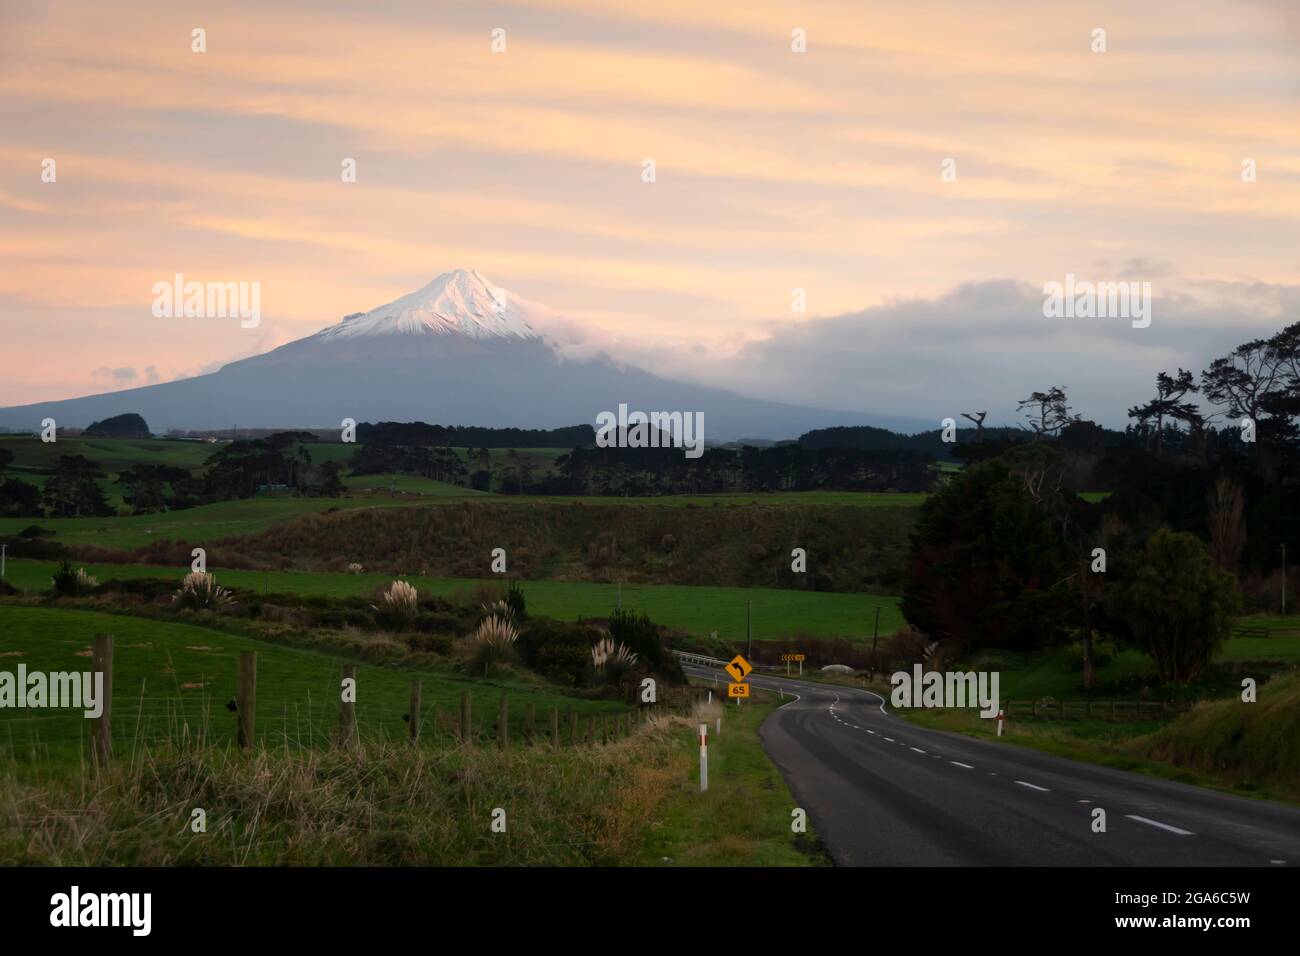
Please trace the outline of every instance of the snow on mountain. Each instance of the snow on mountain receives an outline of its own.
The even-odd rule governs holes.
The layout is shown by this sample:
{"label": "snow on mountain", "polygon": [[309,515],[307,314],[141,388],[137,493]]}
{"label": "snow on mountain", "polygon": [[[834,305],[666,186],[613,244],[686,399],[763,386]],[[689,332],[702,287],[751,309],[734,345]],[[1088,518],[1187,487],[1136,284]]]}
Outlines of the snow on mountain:
{"label": "snow on mountain", "polygon": [[636,410],[702,413],[710,443],[739,437],[792,438],[814,427],[869,424],[916,432],[928,423],[787,405],[660,377],[601,350],[582,356],[564,345],[569,319],[494,286],[478,272],[459,270],[443,274],[417,291],[368,312],[351,315],[321,331],[196,377],[115,392],[0,409],[0,428],[40,429],[43,418],[52,417],[62,426],[80,426],[127,412],[141,414],[153,429],[243,427],[319,427],[344,421],[410,421],[495,427],[552,428],[596,421],[599,414],[625,404]]}
{"label": "snow on mountain", "polygon": [[371,336],[411,334],[457,334],[476,339],[540,339],[530,321],[545,320],[550,310],[521,298],[491,283],[477,271],[459,269],[438,276],[421,289],[367,312],[350,315],[337,324],[320,331],[314,338],[327,340]]}

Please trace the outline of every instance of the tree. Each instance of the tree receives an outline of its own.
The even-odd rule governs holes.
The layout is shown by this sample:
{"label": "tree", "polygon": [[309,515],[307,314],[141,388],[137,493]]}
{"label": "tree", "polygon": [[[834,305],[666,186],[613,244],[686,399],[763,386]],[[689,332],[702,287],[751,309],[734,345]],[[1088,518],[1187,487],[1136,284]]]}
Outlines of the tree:
{"label": "tree", "polygon": [[1246,541],[1246,524],[1244,518],[1244,494],[1240,483],[1228,478],[1219,478],[1207,495],[1207,522],[1209,527],[1211,555],[1216,565],[1226,571],[1235,572],[1239,564]]}
{"label": "tree", "polygon": [[1132,407],[1127,414],[1136,419],[1145,431],[1151,419],[1155,421],[1155,456],[1160,457],[1165,420],[1171,418],[1187,422],[1191,431],[1197,431],[1203,420],[1195,403],[1183,400],[1190,393],[1200,392],[1194,381],[1192,372],[1179,368],[1176,376],[1171,376],[1162,371],[1157,374],[1157,396],[1144,405]]}
{"label": "tree", "polygon": [[327,461],[318,467],[318,482],[309,488],[313,494],[322,497],[337,497],[343,494],[346,489],[340,480],[341,463],[336,461]]}
{"label": "tree", "polygon": [[1284,381],[1284,361],[1276,346],[1263,339],[1256,339],[1239,346],[1228,355],[1214,360],[1209,368],[1201,373],[1203,394],[1211,403],[1224,409],[1229,417],[1237,419],[1246,418],[1258,422],[1267,405]]}
{"label": "tree", "polygon": [[1193,535],[1161,529],[1148,539],[1139,567],[1129,580],[1114,586],[1107,605],[1112,625],[1122,628],[1128,640],[1151,656],[1161,681],[1188,684],[1199,675],[1228,636],[1233,618],[1241,609],[1234,575],[1215,566],[1205,545]]}
{"label": "tree", "polygon": [[40,517],[44,515],[41,489],[35,485],[18,479],[5,479],[0,485],[0,517]]}
{"label": "tree", "polygon": [[987,416],[987,411],[981,411],[972,413],[962,413],[962,416],[973,422],[976,427],[977,434],[976,438],[977,442],[983,442],[983,423]]}
{"label": "tree", "polygon": [[113,513],[96,479],[107,477],[95,464],[81,455],[70,456],[64,455],[57,458],[54,475],[46,482],[43,495],[44,504],[52,516],[66,517],[106,516]]}
{"label": "tree", "polygon": [[1065,391],[1061,387],[1054,386],[1045,392],[1035,391],[1027,398],[1020,401],[1017,406],[1017,411],[1029,410],[1025,416],[1037,440],[1047,437],[1053,437],[1065,426],[1080,419],[1079,415],[1071,415]]}
{"label": "tree", "polygon": [[1028,492],[1024,480],[1014,475],[1004,460],[976,463],[954,477],[925,503],[913,535],[903,589],[902,612],[910,624],[933,639],[948,643],[954,652],[991,647],[1036,647],[1048,637],[1041,618],[1058,598],[1045,596],[1046,587],[1066,575],[1065,551],[1046,509]]}
{"label": "tree", "polygon": [[[171,466],[155,464],[140,464],[119,473],[116,483],[125,486],[124,500],[131,505],[135,514],[144,514],[162,510],[170,506],[176,498],[183,494],[182,489],[193,481],[189,471]],[[172,496],[167,495],[168,485],[172,486]]]}

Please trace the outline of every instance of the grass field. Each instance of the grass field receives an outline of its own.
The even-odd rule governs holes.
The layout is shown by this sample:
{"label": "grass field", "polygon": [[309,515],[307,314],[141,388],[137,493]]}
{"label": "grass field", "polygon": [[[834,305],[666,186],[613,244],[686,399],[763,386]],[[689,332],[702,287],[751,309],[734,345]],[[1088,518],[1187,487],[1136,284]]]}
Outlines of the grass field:
{"label": "grass field", "polygon": [[[743,708],[723,707],[717,703],[700,709],[696,722],[708,723],[709,789],[704,795],[699,792],[698,748],[694,740],[678,742],[692,768],[690,775],[677,778],[649,827],[649,833],[637,864],[652,866],[795,866],[826,865],[830,863],[810,823],[804,834],[792,833],[792,812],[797,805],[781,775],[767,757],[756,731],[776,706],[769,692],[758,692]],[[717,717],[722,716],[722,733],[716,733]]]}
{"label": "grass field", "polygon": [[[338,721],[341,659],[325,654],[273,645],[202,627],[87,611],[9,606],[0,608],[0,668],[14,673],[21,663],[30,671],[89,671],[88,650],[94,633],[114,635],[114,748],[125,755],[135,746],[177,740],[186,726],[191,738],[202,736],[219,745],[233,740],[235,719],[224,705],[235,696],[238,651],[257,650],[257,731],[269,746],[326,746]],[[552,707],[575,710],[585,716],[624,713],[622,704],[579,700],[560,695],[555,688],[523,672],[511,680],[487,681],[446,673],[419,672],[357,664],[357,720],[363,740],[400,740],[406,737],[409,683],[414,676],[424,679],[425,733],[435,734],[435,714],[441,711],[448,732],[463,689],[473,693],[475,725],[491,733],[502,694],[512,702],[512,732],[521,732],[524,705],[531,702],[542,716]],[[0,717],[0,744],[17,762],[44,765],[80,759],[89,726],[80,711],[43,709],[26,711],[6,709]]]}
{"label": "grass field", "polygon": [[162,539],[204,544],[224,538],[265,530],[279,523],[304,515],[339,509],[374,507],[398,507],[428,501],[417,497],[395,497],[385,492],[337,499],[287,497],[261,497],[214,503],[184,510],[143,515],[97,518],[0,518],[0,535],[14,535],[33,524],[55,531],[59,542],[70,546],[84,544],[132,550]]}
{"label": "grass field", "polygon": [[[622,585],[622,607],[647,613],[657,623],[703,635],[716,630],[721,638],[740,641],[746,634],[746,602],[753,602],[753,636],[758,641],[802,633],[820,636],[842,636],[857,640],[869,639],[876,606],[881,607],[881,634],[888,634],[904,625],[895,598],[875,595],[749,588],[700,587],[665,585]],[[364,596],[394,580],[390,575],[244,571],[210,568],[223,585],[279,593],[337,596]],[[619,603],[619,586],[582,582],[528,581],[522,583],[530,613],[562,620],[607,616]],[[55,562],[9,561],[6,578],[14,587],[33,592],[48,591]],[[188,568],[167,568],[133,565],[80,565],[102,582],[112,578],[171,577],[179,581]],[[501,580],[403,577],[424,594],[447,595],[485,585],[505,587]]]}

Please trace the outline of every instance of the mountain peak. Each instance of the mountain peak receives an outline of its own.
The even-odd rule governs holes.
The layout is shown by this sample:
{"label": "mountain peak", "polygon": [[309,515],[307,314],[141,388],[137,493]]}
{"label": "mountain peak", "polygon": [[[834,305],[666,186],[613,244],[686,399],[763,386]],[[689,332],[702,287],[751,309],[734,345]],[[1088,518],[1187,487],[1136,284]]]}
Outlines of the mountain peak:
{"label": "mountain peak", "polygon": [[439,275],[422,288],[370,311],[346,316],[341,322],[318,333],[321,338],[334,339],[364,336],[419,334],[453,334],[478,339],[516,338],[532,339],[540,337],[528,320],[545,314],[543,308],[520,298],[493,284],[476,270],[457,269]]}

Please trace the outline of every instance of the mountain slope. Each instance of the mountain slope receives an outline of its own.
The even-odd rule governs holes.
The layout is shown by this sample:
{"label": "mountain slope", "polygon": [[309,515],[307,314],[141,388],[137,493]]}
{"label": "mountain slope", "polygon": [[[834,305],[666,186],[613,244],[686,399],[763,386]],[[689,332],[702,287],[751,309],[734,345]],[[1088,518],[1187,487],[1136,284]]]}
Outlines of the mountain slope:
{"label": "mountain slope", "polygon": [[707,442],[740,438],[793,438],[810,428],[865,423],[910,430],[930,423],[800,407],[747,398],[726,391],[671,381],[605,357],[582,361],[566,360],[547,344],[539,325],[551,316],[547,309],[494,288],[480,274],[461,271],[442,275],[418,291],[262,355],[236,361],[209,375],[99,395],[0,409],[0,427],[37,430],[43,417],[74,428],[123,412],[138,412],[159,432],[174,428],[332,426],[343,420],[420,420],[445,424],[537,428],[593,423],[601,411],[615,411],[622,402],[632,410],[703,412]]}

